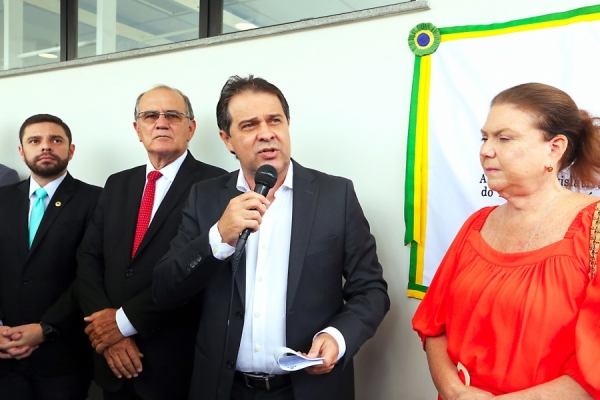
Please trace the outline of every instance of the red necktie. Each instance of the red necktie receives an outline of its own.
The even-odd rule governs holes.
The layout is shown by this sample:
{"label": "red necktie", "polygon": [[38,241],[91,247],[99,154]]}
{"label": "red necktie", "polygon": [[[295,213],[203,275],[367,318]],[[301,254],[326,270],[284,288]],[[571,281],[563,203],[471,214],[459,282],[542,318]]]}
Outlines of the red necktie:
{"label": "red necktie", "polygon": [[146,232],[150,222],[152,213],[156,188],[156,181],[163,175],[158,171],[153,171],[148,174],[148,178],[139,211],[131,257],[133,258]]}

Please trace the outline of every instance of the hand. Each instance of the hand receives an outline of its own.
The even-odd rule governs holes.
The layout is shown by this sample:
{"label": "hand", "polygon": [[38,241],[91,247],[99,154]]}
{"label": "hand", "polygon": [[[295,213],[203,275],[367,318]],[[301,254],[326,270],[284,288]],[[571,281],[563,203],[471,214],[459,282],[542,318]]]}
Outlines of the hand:
{"label": "hand", "polygon": [[84,318],[85,321],[91,323],[85,328],[85,332],[89,337],[90,341],[98,354],[103,354],[107,348],[124,339],[124,337],[118,327],[116,320],[116,309],[109,308],[94,313],[89,316]]}
{"label": "hand", "polygon": [[313,341],[311,348],[306,356],[310,358],[324,357],[323,365],[318,365],[306,368],[306,371],[310,374],[325,374],[330,372],[334,367],[337,362],[339,351],[339,346],[336,340],[329,333],[320,333]]}
{"label": "hand", "polygon": [[21,347],[15,347],[10,349],[5,352],[0,352],[0,359],[14,359],[18,360],[23,359],[30,356],[39,346],[30,347],[28,346],[23,346]]}
{"label": "hand", "polygon": [[[8,326],[0,325],[0,346],[4,345],[10,342],[13,339],[10,337],[5,337],[2,333],[11,328]],[[16,338],[17,341],[20,338]]]}
{"label": "hand", "polygon": [[128,379],[138,376],[138,373],[142,372],[141,358],[143,358],[143,354],[139,352],[139,350],[134,340],[130,337],[126,337],[117,343],[112,345],[105,350],[103,354],[110,368],[117,378],[121,378],[124,376]]}
{"label": "hand", "polygon": [[468,386],[464,386],[464,388],[459,391],[456,395],[452,396],[449,400],[483,400],[490,399],[495,397],[494,395],[488,392],[474,387]]}
{"label": "hand", "polygon": [[253,191],[249,191],[231,199],[223,214],[218,222],[217,226],[223,242],[231,246],[235,246],[239,236],[246,228],[250,228],[254,233],[258,230],[262,221],[262,217],[266,211],[267,207],[270,203],[265,197]]}
{"label": "hand", "polygon": [[[9,344],[13,340],[19,340],[23,336],[19,333],[15,334],[10,337],[6,337],[1,333],[11,328],[8,326],[0,326],[0,346]],[[4,351],[0,351],[0,359],[10,359],[14,358],[14,355],[18,355],[24,349],[17,347]],[[26,351],[29,348],[25,348]]]}
{"label": "hand", "polygon": [[[44,335],[40,324],[34,324],[36,323],[13,327],[6,327],[0,332],[3,339],[0,345],[0,351],[7,351],[14,348],[27,346],[28,347],[35,347],[44,342]],[[7,342],[6,339],[10,339]]]}

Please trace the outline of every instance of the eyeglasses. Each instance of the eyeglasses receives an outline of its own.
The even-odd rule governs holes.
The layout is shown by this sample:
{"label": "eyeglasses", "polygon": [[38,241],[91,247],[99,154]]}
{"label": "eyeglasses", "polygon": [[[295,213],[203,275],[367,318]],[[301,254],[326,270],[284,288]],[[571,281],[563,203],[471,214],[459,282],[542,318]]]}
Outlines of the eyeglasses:
{"label": "eyeglasses", "polygon": [[174,124],[182,122],[184,117],[190,119],[190,116],[182,112],[175,111],[171,111],[161,112],[148,110],[146,111],[141,111],[137,113],[137,118],[144,122],[149,123],[155,123],[159,119],[161,115],[164,115],[165,119],[170,123]]}

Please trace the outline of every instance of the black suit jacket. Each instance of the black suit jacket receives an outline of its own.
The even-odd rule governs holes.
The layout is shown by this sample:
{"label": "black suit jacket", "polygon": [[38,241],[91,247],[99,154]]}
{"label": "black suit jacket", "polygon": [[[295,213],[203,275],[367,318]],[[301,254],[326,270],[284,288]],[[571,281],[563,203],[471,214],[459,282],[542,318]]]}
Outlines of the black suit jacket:
{"label": "black suit jacket", "polygon": [[[93,213],[101,188],[87,184],[75,179],[68,173],[50,200],[30,249],[28,244],[29,180],[0,188],[0,317],[5,325],[15,326],[43,321],[59,329],[61,334],[55,341],[44,343],[28,358],[37,373],[47,376],[56,376],[91,371],[92,350],[84,332],[83,316],[73,292],[72,284],[76,276],[76,252]],[[0,374],[10,368],[17,360],[0,360]]]}
{"label": "black suit jacket", "polygon": [[[347,348],[345,356],[329,374],[314,376],[302,371],[291,373],[294,394],[297,400],[331,399],[352,399],[354,395],[352,358],[364,342],[372,336],[389,308],[387,285],[382,276],[382,269],[377,259],[375,242],[354,191],[351,181],[304,168],[295,162],[293,182],[293,208],[286,306],[286,343],[288,347],[307,352],[316,333],[329,326],[337,328],[344,336]],[[222,261],[214,258],[209,245],[208,232],[221,216],[230,199],[241,194],[236,188],[237,172],[195,185],[188,201],[177,237],[172,241],[170,251],[156,267],[154,277],[155,299],[159,305],[178,306],[201,294],[203,298],[203,315],[198,333],[190,399],[229,399],[243,326],[245,294],[245,256],[241,260],[237,273],[227,354],[223,360],[231,277],[230,260]]]}
{"label": "black suit jacket", "polygon": [[[152,300],[152,274],[155,265],[167,251],[181,221],[182,209],[191,187],[196,182],[224,174],[224,170],[195,160],[189,152],[161,203],[133,259],[131,253],[139,208],[145,184],[145,165],[109,176],[101,196],[91,224],[86,233],[78,254],[78,287],[82,309],[86,315],[108,308],[123,308],[129,320],[138,332],[134,337],[140,350],[145,355],[142,360],[143,372],[133,381],[137,393],[146,399],[183,399],[188,391],[191,372],[193,341],[200,314],[199,300],[192,301],[185,306],[173,311],[166,311],[157,306]],[[108,391],[117,391],[125,381],[115,377],[102,355],[95,355],[95,379],[99,386]]]}

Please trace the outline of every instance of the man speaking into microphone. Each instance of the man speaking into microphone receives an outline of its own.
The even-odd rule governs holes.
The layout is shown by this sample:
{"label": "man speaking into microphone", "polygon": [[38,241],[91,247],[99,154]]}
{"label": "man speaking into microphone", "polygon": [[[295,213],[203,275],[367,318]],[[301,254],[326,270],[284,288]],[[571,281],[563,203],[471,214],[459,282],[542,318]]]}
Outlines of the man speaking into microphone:
{"label": "man speaking into microphone", "polygon": [[[251,75],[247,78],[231,77],[223,87],[217,107],[217,121],[224,144],[240,161],[240,171],[194,185],[183,213],[182,223],[169,251],[156,267],[154,274],[154,298],[161,307],[178,307],[199,294],[203,299],[203,308],[196,346],[190,399],[286,399],[307,400],[320,399],[345,400],[354,398],[353,357],[365,341],[373,336],[389,307],[387,288],[376,253],[376,245],[353,188],[351,181],[306,168],[291,159],[289,106],[282,92],[269,82]],[[281,345],[325,359],[322,364],[288,374],[277,366],[273,353]],[[266,196],[254,192],[256,172],[267,163],[276,170],[276,180]],[[243,253],[235,252],[240,234],[248,228],[250,232]],[[236,271],[231,261],[241,254]]]}

